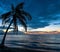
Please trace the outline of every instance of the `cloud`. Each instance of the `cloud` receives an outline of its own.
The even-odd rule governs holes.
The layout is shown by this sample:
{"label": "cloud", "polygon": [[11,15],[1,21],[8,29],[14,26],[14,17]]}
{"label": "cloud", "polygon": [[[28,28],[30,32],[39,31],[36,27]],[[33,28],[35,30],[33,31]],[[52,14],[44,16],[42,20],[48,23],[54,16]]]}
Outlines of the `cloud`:
{"label": "cloud", "polygon": [[60,25],[60,23],[54,23],[54,25]]}
{"label": "cloud", "polygon": [[[25,3],[24,7],[26,7],[24,9],[32,15],[32,20],[27,22],[28,26],[28,27],[35,28],[35,29],[38,28],[43,28],[50,25],[50,23],[51,23],[57,20],[60,20],[60,2],[59,4],[60,0],[56,1],[58,0],[37,0],[39,1],[35,0],[26,0]],[[2,11],[7,10],[5,12],[10,10],[11,8],[10,7],[12,2],[14,5],[15,6],[19,3],[25,0],[20,1],[22,0],[15,1],[17,0],[7,0],[5,1],[3,0],[1,1],[0,2],[1,7],[0,5],[0,10],[1,12],[0,13],[2,13]],[[55,25],[57,25],[56,23]]]}
{"label": "cloud", "polygon": [[[7,27],[0,26],[0,29],[7,29]],[[9,29],[13,29],[11,26]]]}
{"label": "cloud", "polygon": [[36,24],[32,23],[31,24],[30,26],[29,24],[30,27],[35,28],[42,28],[49,25],[48,23],[42,22],[44,23],[41,22],[39,23],[34,23]]}
{"label": "cloud", "polygon": [[[30,23],[28,23],[29,26],[33,28],[41,28],[51,25],[51,23],[55,25],[56,25],[60,24],[60,14],[51,14],[53,15],[49,15],[48,17],[34,17]],[[52,23],[54,22],[59,22],[57,23]]]}

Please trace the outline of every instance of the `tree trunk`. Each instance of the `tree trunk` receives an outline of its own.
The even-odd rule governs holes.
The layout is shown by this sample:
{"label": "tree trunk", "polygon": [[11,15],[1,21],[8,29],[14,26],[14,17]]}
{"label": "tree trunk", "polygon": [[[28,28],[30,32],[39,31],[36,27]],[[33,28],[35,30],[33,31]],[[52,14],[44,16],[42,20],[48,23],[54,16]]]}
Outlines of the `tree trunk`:
{"label": "tree trunk", "polygon": [[1,46],[4,46],[6,35],[8,31],[8,30],[10,27],[12,23],[12,21],[11,21],[4,35],[2,42],[1,41]]}

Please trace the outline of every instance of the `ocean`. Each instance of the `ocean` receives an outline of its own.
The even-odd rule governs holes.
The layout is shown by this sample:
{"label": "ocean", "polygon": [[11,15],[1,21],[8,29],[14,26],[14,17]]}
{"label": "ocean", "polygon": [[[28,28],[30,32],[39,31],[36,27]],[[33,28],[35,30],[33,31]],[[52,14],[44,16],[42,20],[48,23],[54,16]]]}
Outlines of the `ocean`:
{"label": "ocean", "polygon": [[[53,52],[57,51],[55,52],[59,51],[60,52],[60,34],[51,34],[53,35],[48,34],[50,35],[46,34],[41,35],[43,34],[37,34],[35,35],[8,35],[6,36],[5,45],[9,47],[14,47],[18,48],[16,47],[20,48],[24,48],[31,49],[39,51],[39,50],[46,51],[53,51],[51,52],[55,51]],[[4,35],[0,35],[0,43],[1,43],[3,36]]]}

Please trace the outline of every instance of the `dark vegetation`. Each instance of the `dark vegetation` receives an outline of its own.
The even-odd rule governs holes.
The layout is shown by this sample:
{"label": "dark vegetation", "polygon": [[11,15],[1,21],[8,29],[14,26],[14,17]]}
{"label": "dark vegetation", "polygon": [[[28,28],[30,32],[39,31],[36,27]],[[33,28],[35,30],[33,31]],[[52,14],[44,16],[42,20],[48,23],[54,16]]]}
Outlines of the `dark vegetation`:
{"label": "dark vegetation", "polygon": [[[8,25],[8,26],[5,33],[4,34],[3,40],[2,41],[0,45],[0,47],[2,51],[5,50],[5,49],[8,50],[11,48],[6,48],[4,44],[5,43],[5,39],[8,31],[11,25],[15,28],[13,28],[14,30],[14,32],[18,32],[18,25],[21,24],[22,24],[22,25],[25,29],[26,32],[27,30],[27,23],[26,25],[27,19],[30,20],[33,18],[31,16],[28,12],[24,11],[23,6],[24,6],[24,2],[23,2],[19,4],[18,4],[15,8],[13,4],[11,4],[11,11],[10,11],[6,13],[1,15],[2,23],[2,24],[7,25]],[[3,47],[3,50],[2,49]]]}

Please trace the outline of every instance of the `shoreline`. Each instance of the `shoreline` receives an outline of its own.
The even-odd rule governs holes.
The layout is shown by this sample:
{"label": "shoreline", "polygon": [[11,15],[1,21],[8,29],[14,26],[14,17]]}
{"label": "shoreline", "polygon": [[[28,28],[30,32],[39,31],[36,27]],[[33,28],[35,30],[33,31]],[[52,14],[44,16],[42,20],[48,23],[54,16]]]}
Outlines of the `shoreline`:
{"label": "shoreline", "polygon": [[[0,52],[57,52],[60,51],[60,49],[45,48],[45,49],[44,48],[40,50],[27,49],[27,48],[13,48],[13,47],[7,47],[5,46],[4,48],[0,48]],[[44,49],[44,50],[43,50]]]}
{"label": "shoreline", "polygon": [[3,47],[5,48],[0,48],[0,52],[46,52],[44,51],[40,51],[29,49],[23,48],[19,48],[7,47]]}

